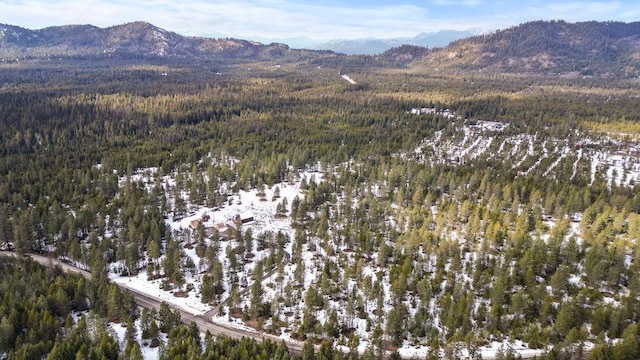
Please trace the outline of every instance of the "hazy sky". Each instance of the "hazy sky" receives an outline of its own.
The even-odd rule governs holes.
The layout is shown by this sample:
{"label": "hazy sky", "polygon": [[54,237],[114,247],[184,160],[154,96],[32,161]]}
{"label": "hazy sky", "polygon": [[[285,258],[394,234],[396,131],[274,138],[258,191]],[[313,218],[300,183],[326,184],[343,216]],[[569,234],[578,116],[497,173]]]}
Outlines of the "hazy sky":
{"label": "hazy sky", "polygon": [[183,34],[213,37],[261,38],[280,39],[305,36],[316,40],[364,38],[368,37],[385,38],[414,36],[421,32],[433,32],[446,29],[461,30],[475,29],[484,30],[496,30],[533,20],[565,20],[571,22],[593,20],[613,20],[629,22],[640,20],[640,2],[636,0],[612,1],[583,1],[541,0],[523,1],[501,0],[491,1],[475,0],[252,0],[56,0],[0,0],[0,23],[15,25],[32,29],[69,24],[89,24],[104,27],[140,20],[146,21],[162,28]]}

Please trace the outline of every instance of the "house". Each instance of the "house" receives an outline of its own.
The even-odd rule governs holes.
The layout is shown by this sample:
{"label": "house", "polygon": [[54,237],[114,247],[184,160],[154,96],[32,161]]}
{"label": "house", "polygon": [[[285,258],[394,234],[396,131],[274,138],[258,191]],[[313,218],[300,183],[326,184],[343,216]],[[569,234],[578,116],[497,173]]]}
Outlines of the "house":
{"label": "house", "polygon": [[201,218],[202,219],[196,219],[191,221],[189,225],[191,229],[196,230],[200,224],[206,222],[210,220],[210,215],[206,213],[204,213]]}
{"label": "house", "polygon": [[213,236],[217,230],[218,235],[221,239],[226,240],[232,239],[236,232],[236,228],[232,225],[225,223],[217,223],[211,228],[209,236]]}
{"label": "house", "polygon": [[192,220],[189,225],[191,229],[196,230],[201,222],[202,221],[195,219],[197,220]]}
{"label": "house", "polygon": [[234,219],[234,221],[239,222],[242,224],[244,224],[249,223],[254,221],[254,217],[250,214],[238,214]]}
{"label": "house", "polygon": [[241,218],[241,223],[243,224],[251,222],[255,221],[254,220],[253,216],[248,216],[250,217],[245,217]]}

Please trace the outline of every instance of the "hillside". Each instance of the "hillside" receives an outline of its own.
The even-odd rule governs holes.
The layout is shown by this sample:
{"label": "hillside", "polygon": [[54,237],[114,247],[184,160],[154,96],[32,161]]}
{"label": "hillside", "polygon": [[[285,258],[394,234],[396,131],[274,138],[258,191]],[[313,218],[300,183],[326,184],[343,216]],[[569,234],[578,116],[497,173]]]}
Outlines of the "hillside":
{"label": "hillside", "polygon": [[488,70],[495,72],[536,73],[588,75],[616,75],[628,77],[638,76],[640,69],[640,23],[598,22],[568,23],[563,21],[538,21],[527,23],[491,34],[472,37],[456,41],[449,46],[433,53],[419,61],[417,65],[431,68],[447,69]]}
{"label": "hillside", "polygon": [[[549,74],[560,74],[578,76],[613,76],[631,78],[640,75],[640,23],[598,22],[568,23],[563,21],[536,21],[488,34],[458,40],[443,48],[431,49],[413,45],[401,45],[378,55],[347,56],[329,51],[291,49],[287,45],[276,43],[266,45],[251,41],[235,39],[217,39],[198,37],[186,37],[145,22],[137,22],[105,28],[88,25],[72,25],[33,30],[0,24],[0,62],[13,62],[26,59],[79,58],[113,58],[146,60],[157,59],[179,59],[185,61],[216,60],[231,63],[251,61],[270,61],[294,63],[309,62],[316,66],[346,67],[350,69],[381,67],[411,66],[418,71],[439,71],[443,70]],[[415,42],[407,40],[407,44]]]}
{"label": "hillside", "polygon": [[195,60],[210,59],[259,60],[263,59],[285,61],[290,57],[297,61],[310,57],[314,58],[327,52],[316,52],[301,50],[293,50],[283,44],[274,44],[266,45],[245,40],[231,39],[216,39],[196,37],[187,37],[157,27],[145,22],[134,22],[127,24],[104,28],[87,25],[72,25],[46,28],[38,30],[31,30],[9,25],[0,25],[0,57],[3,62],[12,62],[18,59],[48,59],[56,57],[89,58],[166,58]]}

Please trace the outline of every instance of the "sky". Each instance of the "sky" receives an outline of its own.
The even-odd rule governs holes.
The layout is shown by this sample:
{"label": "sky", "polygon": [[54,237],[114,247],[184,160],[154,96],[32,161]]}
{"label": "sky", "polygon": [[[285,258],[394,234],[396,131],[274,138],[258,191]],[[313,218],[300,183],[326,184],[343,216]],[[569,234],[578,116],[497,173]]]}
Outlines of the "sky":
{"label": "sky", "polygon": [[164,29],[186,35],[212,37],[225,37],[278,40],[303,37],[315,40],[412,37],[420,33],[431,33],[443,30],[471,30],[479,33],[507,28],[524,22],[536,20],[565,20],[571,22],[595,20],[600,21],[640,21],[640,2],[636,0],[604,1],[540,0],[523,1],[501,0],[489,1],[479,0],[241,0],[0,0],[0,23],[9,24],[32,29],[71,24],[88,24],[104,27],[136,21],[146,21]]}

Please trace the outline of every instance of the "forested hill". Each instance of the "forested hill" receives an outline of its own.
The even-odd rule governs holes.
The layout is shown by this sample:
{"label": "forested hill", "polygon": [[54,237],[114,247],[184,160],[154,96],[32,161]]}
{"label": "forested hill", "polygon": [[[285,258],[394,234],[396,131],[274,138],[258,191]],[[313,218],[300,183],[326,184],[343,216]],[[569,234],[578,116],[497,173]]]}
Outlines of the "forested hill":
{"label": "forested hill", "polygon": [[87,25],[73,25],[52,27],[36,30],[30,30],[15,26],[0,24],[0,62],[11,62],[23,59],[48,59],[64,57],[135,58],[174,58],[190,60],[211,59],[231,59],[238,61],[245,59],[258,60],[262,59],[283,61],[292,60],[299,61],[310,57],[315,58],[328,52],[298,50],[294,50],[283,44],[272,44],[266,45],[251,41],[235,39],[219,39],[196,37],[187,37],[160,28],[146,22],[134,22],[127,24],[104,28]]}
{"label": "forested hill", "polygon": [[357,67],[384,66],[410,66],[432,70],[464,70],[521,73],[569,74],[580,76],[604,76],[637,77],[640,73],[640,23],[602,22],[569,23],[562,21],[536,21],[488,34],[459,40],[442,49],[431,49],[415,46],[403,46],[391,49],[378,56],[346,56],[327,51],[298,50],[276,43],[266,45],[246,40],[187,37],[157,27],[144,21],[104,28],[87,25],[71,25],[32,30],[0,24],[0,62],[11,62],[27,59],[92,58],[158,59],[211,60],[235,63],[244,61],[311,62],[315,64]]}
{"label": "forested hill", "polygon": [[499,71],[523,73],[552,73],[586,75],[615,75],[631,77],[638,76],[640,69],[640,22],[629,23],[615,22],[593,22],[569,23],[562,21],[538,21],[527,23],[491,34],[472,37],[456,41],[445,48],[434,52],[419,61],[420,65],[443,68],[483,69]]}

